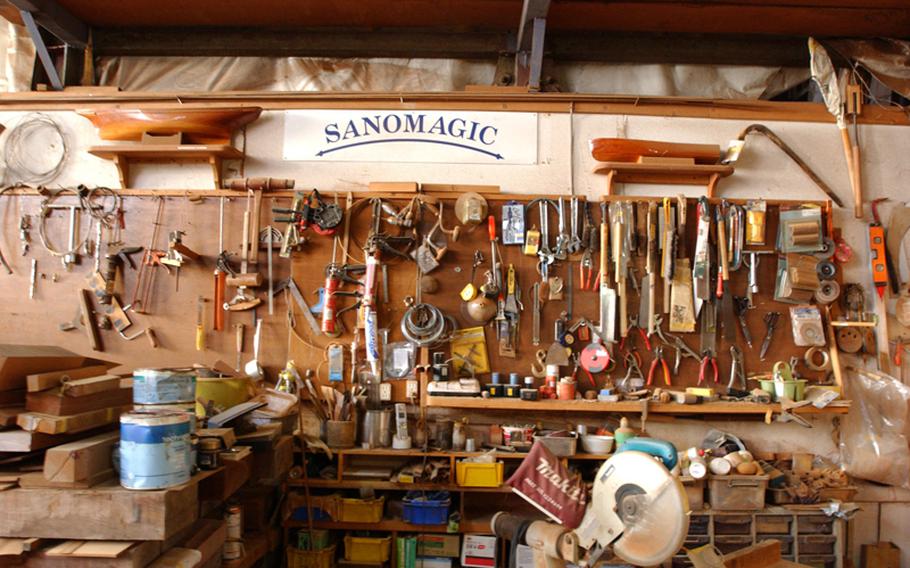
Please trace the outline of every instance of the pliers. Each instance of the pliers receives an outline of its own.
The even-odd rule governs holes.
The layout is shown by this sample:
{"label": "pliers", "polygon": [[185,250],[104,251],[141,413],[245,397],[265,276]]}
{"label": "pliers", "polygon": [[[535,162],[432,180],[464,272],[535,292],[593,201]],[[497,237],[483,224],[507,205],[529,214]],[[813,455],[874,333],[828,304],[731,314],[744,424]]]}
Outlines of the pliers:
{"label": "pliers", "polygon": [[646,349],[649,351],[652,349],[650,341],[647,334],[645,332],[638,324],[638,316],[633,314],[630,319],[627,335],[623,337],[620,343],[620,351],[623,351],[628,337],[631,336],[633,331],[637,331],[642,339]]}
{"label": "pliers", "polygon": [[[748,390],[745,374],[743,354],[740,348],[735,345],[730,345],[731,359],[731,366],[730,379],[727,387],[728,391],[735,388],[744,391]],[[737,382],[739,385],[735,386]]]}
{"label": "pliers", "polygon": [[580,276],[579,281],[579,290],[593,290],[596,282],[593,278],[593,259],[590,249],[585,249],[579,264],[579,272]]}
{"label": "pliers", "polygon": [[714,379],[714,383],[719,383],[719,376],[716,357],[713,351],[709,350],[702,351],[702,358],[700,366],[698,384],[699,386],[705,382],[705,371],[709,365],[712,367]]}
{"label": "pliers", "polygon": [[624,365],[627,370],[626,375],[619,381],[618,386],[619,390],[626,392],[639,388],[644,384],[644,378],[639,361],[636,357],[637,353],[629,352],[624,357]]}
{"label": "pliers", "polygon": [[662,367],[665,384],[669,387],[671,385],[670,374],[668,366],[663,357],[663,346],[658,346],[654,351],[654,358],[650,365],[647,382],[648,387],[652,384],[656,368],[657,369],[658,365]]}

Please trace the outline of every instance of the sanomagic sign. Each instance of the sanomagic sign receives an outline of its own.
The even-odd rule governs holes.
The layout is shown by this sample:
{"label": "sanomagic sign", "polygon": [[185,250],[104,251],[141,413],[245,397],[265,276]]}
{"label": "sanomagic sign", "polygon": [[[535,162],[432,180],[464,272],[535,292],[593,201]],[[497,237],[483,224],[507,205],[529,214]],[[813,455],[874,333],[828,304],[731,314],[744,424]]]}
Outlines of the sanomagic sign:
{"label": "sanomagic sign", "polygon": [[284,159],[298,161],[413,162],[448,163],[533,164],[537,162],[537,115],[532,113],[429,111],[328,110],[306,111],[289,110],[285,114]]}

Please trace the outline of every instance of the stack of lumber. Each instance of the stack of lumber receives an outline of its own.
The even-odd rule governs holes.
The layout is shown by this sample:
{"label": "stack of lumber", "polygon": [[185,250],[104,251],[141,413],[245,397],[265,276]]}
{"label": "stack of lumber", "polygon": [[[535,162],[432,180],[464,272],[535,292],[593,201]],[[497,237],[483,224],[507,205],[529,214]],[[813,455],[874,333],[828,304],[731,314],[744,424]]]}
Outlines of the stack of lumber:
{"label": "stack of lumber", "polygon": [[82,437],[81,433],[105,427],[114,427],[120,412],[132,405],[130,389],[120,387],[120,378],[108,373],[113,364],[89,358],[53,346],[20,346],[0,345],[0,459],[8,458],[10,454],[32,453]]}

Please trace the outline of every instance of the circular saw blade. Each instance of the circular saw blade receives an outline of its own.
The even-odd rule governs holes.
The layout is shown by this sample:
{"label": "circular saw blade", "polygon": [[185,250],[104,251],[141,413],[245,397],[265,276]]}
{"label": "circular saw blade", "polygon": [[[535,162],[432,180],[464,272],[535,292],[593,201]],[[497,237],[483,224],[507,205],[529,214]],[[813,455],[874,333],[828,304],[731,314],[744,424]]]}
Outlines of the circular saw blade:
{"label": "circular saw blade", "polygon": [[623,524],[623,535],[613,543],[613,554],[631,564],[641,566],[653,566],[665,561],[678,552],[688,532],[689,506],[683,484],[652,456],[641,452],[631,451],[614,455],[602,467],[595,484],[593,502],[599,516],[609,508],[613,514],[619,516]]}

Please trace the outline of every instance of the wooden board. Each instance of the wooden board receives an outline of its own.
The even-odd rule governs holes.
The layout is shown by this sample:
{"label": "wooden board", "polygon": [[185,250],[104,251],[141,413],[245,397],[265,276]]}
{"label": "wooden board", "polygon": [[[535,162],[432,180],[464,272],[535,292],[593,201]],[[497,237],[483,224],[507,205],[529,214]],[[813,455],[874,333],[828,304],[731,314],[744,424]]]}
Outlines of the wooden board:
{"label": "wooden board", "polygon": [[61,382],[71,380],[97,376],[105,374],[109,367],[105,365],[92,365],[88,366],[60,371],[33,374],[26,377],[28,392],[34,392],[46,390],[59,386]]}
{"label": "wooden board", "polygon": [[65,434],[51,435],[35,432],[30,432],[23,430],[9,430],[0,432],[0,452],[23,453],[44,449],[69,442],[79,438],[82,435],[74,434]]}
{"label": "wooden board", "polygon": [[[772,301],[777,261],[775,255],[762,255],[758,278],[760,292],[755,298],[755,308],[747,312],[746,317],[753,340],[753,348],[748,348],[742,340],[741,330],[736,329],[737,340],[743,351],[746,374],[770,372],[775,361],[804,356],[806,349],[795,346],[789,329],[788,304]],[[506,377],[512,371],[522,377],[530,374],[536,348],[545,349],[554,341],[553,323],[566,308],[566,301],[548,301],[542,308],[541,346],[531,345],[531,285],[541,279],[537,271],[537,258],[524,255],[518,246],[499,246],[504,266],[514,265],[525,309],[520,318],[520,334],[517,358],[502,357],[498,354],[495,329],[488,325],[485,332],[491,367]],[[485,226],[470,231],[464,231],[458,241],[446,243],[448,251],[439,268],[429,274],[438,280],[439,288],[435,294],[423,294],[423,300],[436,306],[463,328],[472,325],[464,316],[458,294],[470,277],[473,251],[480,250],[486,262],[477,270],[475,285],[482,284],[482,272],[489,269],[490,244]],[[415,295],[416,267],[411,261],[391,260],[388,266],[390,302],[378,304],[379,328],[390,328],[389,342],[401,341],[400,322],[406,308],[402,300]],[[293,274],[298,286],[308,301],[315,303],[314,291],[325,285],[322,268],[331,260],[332,239],[313,239],[309,241],[303,251],[293,257]],[[315,337],[294,305],[296,322],[289,355],[301,369],[316,369],[322,361],[326,336]],[[569,271],[573,279],[573,318],[583,317],[598,322],[598,292],[590,290],[579,291],[579,258],[559,261],[550,266],[550,276],[562,277],[567,287]],[[363,208],[353,217],[350,252],[357,263],[364,259],[358,244],[364,242],[370,219],[369,208]],[[678,375],[671,377],[672,387],[677,390],[697,385],[699,361],[683,357]],[[730,347],[719,330],[717,343],[718,385],[722,393],[729,378],[731,359]],[[764,334],[763,316],[770,311],[778,311],[782,314],[765,361],[760,361],[759,352]],[[766,246],[751,249],[772,248],[776,236],[780,206],[786,202],[769,200],[766,228]],[[695,199],[687,200],[687,257],[693,258],[696,228]],[[744,267],[731,273],[730,288],[735,295],[744,295],[749,271]],[[356,325],[356,310],[350,310],[341,317],[347,332],[332,340],[349,344]],[[654,355],[641,345],[641,337],[629,338],[642,358],[641,367],[646,375]],[[625,375],[625,370],[620,363],[613,372],[594,375],[598,389],[609,379],[614,382]],[[628,314],[638,314],[639,295],[628,283]],[[700,351],[698,331],[678,334],[695,352]],[[811,371],[800,365],[800,373],[812,384],[823,378],[824,373]],[[633,255],[630,264],[636,268],[639,282],[644,273],[644,256]],[[501,221],[501,204],[489,199],[489,212]],[[526,226],[540,225],[536,206],[526,217]],[[551,248],[555,242],[556,212],[550,207]],[[449,229],[457,223],[447,200],[445,226]],[[657,312],[661,312],[663,279],[658,279]],[[703,412],[705,407],[679,405],[680,412]],[[672,368],[674,351],[665,348],[664,356]],[[405,392],[393,388],[394,400],[403,402]],[[627,199],[637,203],[659,198],[634,196]],[[599,205],[593,203],[595,222],[600,222]],[[350,298],[341,298],[338,309],[353,303]],[[585,376],[581,383],[581,391],[590,389]],[[804,203],[824,204],[820,202],[792,201],[792,205]],[[829,221],[823,206],[823,226]],[[761,409],[749,408],[750,413],[761,414]],[[481,383],[489,382],[488,375],[481,375]],[[508,196],[525,203],[524,196]],[[328,384],[322,373],[319,381]],[[612,353],[618,354],[618,342]]]}
{"label": "wooden board", "polygon": [[134,544],[132,541],[67,541],[48,548],[44,553],[49,556],[89,558],[115,558],[124,552]]}
{"label": "wooden board", "polygon": [[133,405],[126,405],[117,407],[106,408],[68,416],[56,416],[42,413],[26,412],[18,415],[17,424],[24,430],[46,434],[77,433],[117,422],[120,415],[130,409]]}
{"label": "wooden board", "polygon": [[119,440],[119,432],[110,432],[52,448],[45,453],[44,468],[44,478],[49,481],[66,482],[85,482],[98,477],[102,473],[112,470],[112,449]]}
{"label": "wooden board", "polygon": [[25,389],[27,375],[63,369],[75,368],[86,364],[89,360],[82,356],[57,346],[51,345],[0,345],[0,390]]}
{"label": "wooden board", "polygon": [[197,483],[192,482],[166,490],[144,491],[128,490],[113,482],[89,489],[14,489],[0,493],[0,510],[6,511],[0,518],[0,536],[90,540],[165,540],[192,523],[197,517]]}
{"label": "wooden board", "polygon": [[[145,568],[155,558],[160,555],[162,543],[158,541],[145,541],[135,543],[115,558],[105,558],[102,565],[106,568]],[[28,556],[25,566],[32,568],[98,568],[102,561],[96,558],[82,558],[71,556],[50,556],[43,550]]]}
{"label": "wooden board", "polygon": [[99,376],[73,380],[64,383],[61,387],[61,391],[65,396],[72,397],[79,397],[120,389],[121,377],[114,375],[107,374]]}
{"label": "wooden board", "polygon": [[29,411],[59,416],[72,415],[106,408],[126,405],[132,402],[132,388],[118,388],[116,389],[81,397],[75,397],[65,396],[57,389],[35,393],[28,393],[26,401],[26,407]]}
{"label": "wooden board", "polygon": [[221,502],[227,500],[249,480],[254,456],[248,452],[241,460],[224,460],[221,467],[210,472],[202,472],[199,477],[209,475],[199,482],[199,500]]}
{"label": "wooden board", "polygon": [[81,481],[68,482],[64,481],[51,481],[47,480],[42,472],[35,472],[23,473],[18,480],[18,486],[23,488],[46,489],[88,489],[96,486],[115,478],[116,472],[112,469],[100,471],[91,477]]}
{"label": "wooden board", "polygon": [[202,555],[202,565],[216,557],[220,558],[222,547],[226,539],[227,534],[226,523],[223,519],[199,519],[188,531],[188,537],[184,540],[178,543],[178,546],[199,551]]}

